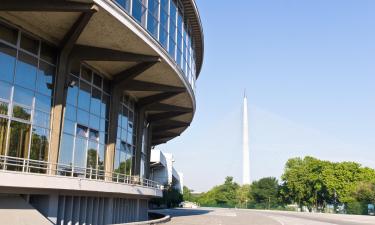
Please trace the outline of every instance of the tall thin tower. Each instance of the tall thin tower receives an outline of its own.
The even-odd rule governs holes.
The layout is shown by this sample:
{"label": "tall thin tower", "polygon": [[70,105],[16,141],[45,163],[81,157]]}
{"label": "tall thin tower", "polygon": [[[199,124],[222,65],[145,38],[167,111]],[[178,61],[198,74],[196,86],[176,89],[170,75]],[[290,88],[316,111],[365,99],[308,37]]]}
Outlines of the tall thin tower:
{"label": "tall thin tower", "polygon": [[247,100],[246,91],[244,92],[243,109],[243,178],[242,183],[245,184],[250,184],[250,177],[249,148],[249,142],[248,123],[248,109]]}

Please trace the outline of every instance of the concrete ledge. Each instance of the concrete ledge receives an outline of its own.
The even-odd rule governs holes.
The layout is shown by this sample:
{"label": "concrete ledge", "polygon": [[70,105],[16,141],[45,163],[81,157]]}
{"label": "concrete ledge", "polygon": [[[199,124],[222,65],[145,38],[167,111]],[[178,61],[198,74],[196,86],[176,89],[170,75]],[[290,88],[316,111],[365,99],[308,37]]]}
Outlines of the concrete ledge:
{"label": "concrete ledge", "polygon": [[158,215],[163,216],[162,218],[153,220],[137,222],[128,223],[120,224],[112,224],[115,225],[148,225],[161,224],[169,222],[171,219],[172,218],[168,215],[161,214],[159,213],[154,213],[153,211],[153,214],[160,214]]}
{"label": "concrete ledge", "polygon": [[146,187],[135,185],[131,185],[124,183],[117,183],[97,180],[93,180],[74,177],[54,176],[43,174],[19,173],[21,172],[8,171],[0,171],[0,188],[6,188],[11,189],[15,188],[32,189],[47,190],[45,189],[59,190],[76,191],[99,192],[106,193],[135,195],[139,196],[160,197],[162,196],[162,190]]}

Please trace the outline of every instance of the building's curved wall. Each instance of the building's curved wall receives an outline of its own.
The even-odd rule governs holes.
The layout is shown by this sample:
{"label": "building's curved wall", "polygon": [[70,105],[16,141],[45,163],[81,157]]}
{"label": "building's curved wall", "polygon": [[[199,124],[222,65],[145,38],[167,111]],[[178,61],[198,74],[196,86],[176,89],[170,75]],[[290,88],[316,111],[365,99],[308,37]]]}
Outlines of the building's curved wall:
{"label": "building's curved wall", "polygon": [[195,49],[196,44],[192,36],[192,29],[189,23],[188,24],[189,19],[184,17],[184,11],[182,1],[168,0],[112,0],[119,7],[133,18],[137,22],[148,31],[151,36],[156,39],[161,46],[165,49],[183,73],[191,86],[194,89],[197,76]]}

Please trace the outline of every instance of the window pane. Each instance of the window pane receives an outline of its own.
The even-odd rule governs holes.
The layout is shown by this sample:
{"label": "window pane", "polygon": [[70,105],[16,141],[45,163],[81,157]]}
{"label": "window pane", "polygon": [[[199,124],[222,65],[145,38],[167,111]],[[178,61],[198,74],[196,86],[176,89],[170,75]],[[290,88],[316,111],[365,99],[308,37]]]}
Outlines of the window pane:
{"label": "window pane", "polygon": [[37,91],[46,95],[51,96],[52,96],[53,88],[53,84],[54,76],[56,69],[56,67],[48,65],[47,63],[41,62],[40,63],[40,64],[37,77]]}
{"label": "window pane", "polygon": [[8,120],[4,118],[0,118],[0,155],[5,155],[6,147],[7,130],[8,124]]}
{"label": "window pane", "polygon": [[101,117],[106,118],[108,119],[109,117],[109,113],[110,101],[110,97],[107,95],[103,94],[103,96],[101,104],[102,104],[101,107]]}
{"label": "window pane", "polygon": [[69,119],[73,121],[76,121],[76,110],[77,112],[76,108],[68,104],[67,105],[65,109],[65,113],[64,115],[66,119]]}
{"label": "window pane", "polygon": [[0,102],[0,114],[4,115],[8,115],[8,103],[2,102]]}
{"label": "window pane", "polygon": [[85,168],[86,166],[86,140],[81,138],[76,138],[74,154],[74,166],[77,167]]}
{"label": "window pane", "polygon": [[38,54],[39,45],[39,41],[23,33],[22,32],[20,47],[25,50],[30,52],[36,55]]}
{"label": "window pane", "polygon": [[140,23],[143,25],[145,24],[145,20],[146,14],[145,15],[146,9],[143,3],[144,0],[133,0],[132,14],[135,19]]}
{"label": "window pane", "polygon": [[4,44],[0,43],[0,80],[4,80],[12,83],[13,82],[13,78],[15,65],[16,50],[15,49]]}
{"label": "window pane", "polygon": [[31,89],[35,89],[36,78],[37,70],[37,62],[38,62],[37,58],[31,56],[25,53],[21,52],[19,52],[17,65],[16,68],[15,83],[21,86],[26,87]]}
{"label": "window pane", "polygon": [[147,28],[150,33],[156,38],[158,38],[158,22],[156,18],[150,13],[149,13],[148,17]]}
{"label": "window pane", "polygon": [[31,117],[31,109],[24,108],[20,106],[14,105],[13,108],[13,117],[14,117],[25,120],[30,121]]}
{"label": "window pane", "polygon": [[85,111],[78,109],[77,114],[77,122],[84,125],[88,126],[89,124],[89,113]]}
{"label": "window pane", "polygon": [[102,79],[98,74],[94,74],[93,79],[93,84],[100,88],[102,88]]}
{"label": "window pane", "polygon": [[56,48],[43,42],[41,44],[41,48],[40,57],[44,60],[53,64],[56,64],[57,56],[57,52]]}
{"label": "window pane", "polygon": [[0,98],[7,99],[9,100],[10,98],[11,89],[11,85],[7,83],[0,81]]}
{"label": "window pane", "polygon": [[89,126],[91,128],[96,129],[94,130],[99,130],[100,126],[100,118],[94,115],[90,115]]}
{"label": "window pane", "polygon": [[92,74],[91,70],[85,67],[82,67],[81,70],[81,78],[89,82],[90,83],[91,83],[92,75]]}
{"label": "window pane", "polygon": [[97,168],[97,164],[98,150],[97,152],[98,144],[96,142],[92,142],[90,141],[89,143],[87,155],[87,168],[92,168],[96,169]]}
{"label": "window pane", "polygon": [[74,135],[75,133],[75,122],[71,121],[67,119],[65,119],[64,124],[64,132],[69,134]]}
{"label": "window pane", "polygon": [[99,148],[98,163],[98,168],[99,170],[103,170],[105,169],[104,167],[105,151],[105,145],[101,144],[99,144]]}
{"label": "window pane", "polygon": [[0,39],[1,39],[5,41],[14,44],[15,46],[17,42],[18,32],[17,30],[10,27],[9,26],[2,23],[0,25]]}
{"label": "window pane", "polygon": [[108,125],[105,119],[100,119],[100,129],[98,130],[105,132],[107,131],[108,127]]}
{"label": "window pane", "polygon": [[130,0],[116,0],[117,3],[124,9],[128,12],[129,12],[130,6]]}
{"label": "window pane", "polygon": [[81,81],[80,84],[80,86],[78,98],[78,107],[87,111],[91,110],[90,109],[90,101],[91,91],[91,87],[90,85],[86,83]]}
{"label": "window pane", "polygon": [[47,113],[41,111],[35,110],[34,116],[33,119],[33,124],[35,124],[35,125],[47,128],[49,128],[50,124],[50,115]]}
{"label": "window pane", "polygon": [[95,130],[90,129],[89,134],[89,139],[95,141],[97,141],[98,143],[99,139],[99,132]]}
{"label": "window pane", "polygon": [[31,91],[27,89],[15,86],[14,91],[14,93],[13,100],[18,103],[29,106],[33,105],[32,104],[34,95],[33,91]]}
{"label": "window pane", "polygon": [[158,34],[158,19],[159,5],[158,0],[148,0],[148,15],[147,28],[153,36],[157,38]]}
{"label": "window pane", "polygon": [[77,128],[76,135],[82,137],[86,137],[87,139],[88,135],[88,128],[84,126],[80,125],[77,125]]}
{"label": "window pane", "polygon": [[115,152],[114,165],[114,172],[118,173],[119,172],[120,158],[120,152],[117,148]]}
{"label": "window pane", "polygon": [[62,138],[61,145],[59,153],[59,163],[69,165],[73,164],[72,163],[72,154],[74,141],[74,137],[70,135],[64,134],[63,134]]}
{"label": "window pane", "polygon": [[15,121],[11,121],[10,128],[9,148],[8,152],[8,156],[11,156],[21,158],[26,158],[28,155],[28,149],[30,137],[30,125],[28,124],[23,123]]}
{"label": "window pane", "polygon": [[48,160],[48,156],[49,136],[49,130],[43,128],[33,127],[32,138],[32,140],[30,152],[30,159],[43,161],[47,161]]}
{"label": "window pane", "polygon": [[35,99],[35,107],[38,109],[42,110],[46,112],[50,112],[51,110],[52,105],[52,101],[51,97],[45,96],[46,95],[36,94]]}
{"label": "window pane", "polygon": [[100,115],[101,105],[101,91],[95,88],[93,88],[92,91],[91,100],[90,109],[90,113],[92,113],[99,116]]}

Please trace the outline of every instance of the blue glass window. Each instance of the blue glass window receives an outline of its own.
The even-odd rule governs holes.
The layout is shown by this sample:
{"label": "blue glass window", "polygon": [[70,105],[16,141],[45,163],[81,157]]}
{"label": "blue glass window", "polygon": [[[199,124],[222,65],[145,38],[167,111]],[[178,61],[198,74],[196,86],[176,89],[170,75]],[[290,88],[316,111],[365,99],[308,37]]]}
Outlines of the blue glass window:
{"label": "blue glass window", "polygon": [[148,15],[147,28],[150,33],[156,38],[158,37],[158,29],[159,21],[158,23],[159,1],[157,0],[148,0]]}
{"label": "blue glass window", "polygon": [[33,91],[20,87],[16,86],[14,88],[13,101],[17,102],[17,103],[29,106],[32,106],[33,99],[34,95]]}
{"label": "blue glass window", "polygon": [[37,58],[22,52],[19,52],[18,60],[16,68],[15,83],[21,86],[26,87],[30,89],[35,89],[37,70],[37,66],[38,62]]}
{"label": "blue glass window", "polygon": [[53,82],[56,69],[57,68],[41,61],[40,63],[38,72],[37,77],[37,91],[46,95],[52,96],[53,86]]}
{"label": "blue glass window", "polygon": [[4,44],[0,43],[0,69],[1,67],[0,74],[0,80],[4,80],[12,83],[13,81],[13,79],[15,64],[16,51],[15,49]]}
{"label": "blue glass window", "polygon": [[146,13],[145,0],[133,0],[132,10],[132,14],[133,16],[140,24],[145,25],[146,15]]}
{"label": "blue glass window", "polygon": [[78,107],[87,111],[91,110],[90,109],[90,103],[91,89],[90,85],[82,81],[80,83],[80,87],[78,97]]}
{"label": "blue glass window", "polygon": [[124,9],[125,9],[128,13],[130,9],[130,0],[116,0],[117,3]]}
{"label": "blue glass window", "polygon": [[10,99],[11,89],[11,85],[5,82],[0,81],[0,98],[4,99],[8,99],[8,100]]}

